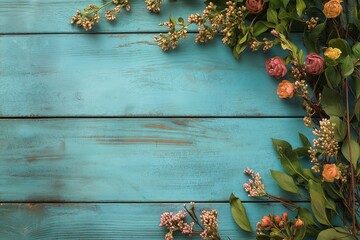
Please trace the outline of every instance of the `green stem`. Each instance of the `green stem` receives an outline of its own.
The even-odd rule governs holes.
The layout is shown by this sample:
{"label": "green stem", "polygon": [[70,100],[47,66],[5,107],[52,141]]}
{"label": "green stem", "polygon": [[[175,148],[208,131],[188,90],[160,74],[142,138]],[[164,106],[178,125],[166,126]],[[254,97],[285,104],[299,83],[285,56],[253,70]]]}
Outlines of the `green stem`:
{"label": "green stem", "polygon": [[352,156],[351,135],[350,117],[349,110],[350,112],[349,103],[349,91],[348,80],[346,77],[345,82],[346,103],[346,115],[347,131],[347,135],[349,148],[350,168],[351,173],[350,194],[350,199],[352,219],[352,232],[355,236],[356,232],[356,222],[355,209],[356,209],[354,196],[355,192],[355,182],[354,173],[355,175],[354,169],[353,162],[352,160],[354,156]]}

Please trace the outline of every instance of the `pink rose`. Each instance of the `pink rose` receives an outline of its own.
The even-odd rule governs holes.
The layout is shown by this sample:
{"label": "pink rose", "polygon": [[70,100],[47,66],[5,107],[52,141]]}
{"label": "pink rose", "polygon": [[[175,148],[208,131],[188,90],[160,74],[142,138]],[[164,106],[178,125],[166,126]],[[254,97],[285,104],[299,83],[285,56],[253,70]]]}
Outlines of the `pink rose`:
{"label": "pink rose", "polygon": [[269,75],[273,76],[278,79],[285,76],[287,72],[287,69],[285,63],[283,59],[277,56],[267,60],[265,64],[266,68],[267,71]]}
{"label": "pink rose", "polygon": [[249,12],[253,14],[257,14],[261,12],[263,10],[264,4],[263,0],[246,0],[246,7]]}
{"label": "pink rose", "polygon": [[324,69],[325,63],[323,57],[315,53],[311,53],[307,55],[306,60],[306,72],[309,74],[314,75],[318,75],[322,73]]}

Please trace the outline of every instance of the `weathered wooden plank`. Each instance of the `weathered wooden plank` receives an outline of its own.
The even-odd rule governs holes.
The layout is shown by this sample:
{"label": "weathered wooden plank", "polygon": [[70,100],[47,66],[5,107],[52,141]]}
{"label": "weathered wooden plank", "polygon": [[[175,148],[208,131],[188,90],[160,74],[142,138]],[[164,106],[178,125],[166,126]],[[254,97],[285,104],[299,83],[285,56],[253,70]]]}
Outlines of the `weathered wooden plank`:
{"label": "weathered wooden plank", "polygon": [[[165,234],[165,229],[159,227],[159,219],[161,214],[166,211],[176,212],[182,209],[182,204],[171,204],[162,204],[4,204],[0,205],[0,217],[2,225],[0,229],[0,235],[2,239],[25,239],[29,240],[34,239],[38,240],[43,239],[139,239],[156,240],[163,239]],[[224,240],[228,237],[235,240],[247,239],[255,239],[253,235],[241,231],[232,220],[229,205],[225,203],[213,203],[211,204],[197,204],[197,209],[217,209],[219,213],[218,219],[220,233]],[[282,206],[274,203],[270,204],[262,203],[245,203],[252,226],[255,227],[256,223],[261,220],[262,216],[271,213],[281,215],[284,211],[289,212],[290,217],[294,217],[294,213],[290,212]],[[183,236],[176,235],[175,239],[188,239]]]}
{"label": "weathered wooden plank", "polygon": [[[54,0],[50,1],[42,0],[20,0],[15,2],[10,0],[1,0],[0,17],[0,33],[55,33],[86,32],[74,26],[70,25],[71,16],[75,14],[76,9],[82,9],[86,7],[91,3],[101,5],[103,1],[99,0],[74,1],[72,0]],[[168,21],[169,16],[180,17],[186,17],[192,13],[198,12],[202,12],[205,6],[202,1],[180,0],[182,1],[171,1],[165,0],[162,5],[160,14],[151,14],[146,10],[145,1],[131,1],[131,12],[127,13],[123,11],[116,22],[109,22],[102,19],[100,26],[94,28],[92,32],[153,32],[164,31],[165,29],[157,25],[161,22]]]}
{"label": "weathered wooden plank", "polygon": [[2,54],[0,68],[1,75],[0,100],[0,116],[202,116],[302,116],[303,112],[298,101],[280,100],[276,94],[276,90],[278,82],[267,75],[264,66],[265,59],[273,54],[264,54],[248,53],[247,58],[239,61],[235,60],[230,50],[219,41],[215,41],[203,47],[192,42],[194,35],[175,52],[164,53],[153,43],[151,34],[141,34],[139,35],[40,35],[6,36],[0,37],[0,50]]}
{"label": "weathered wooden plank", "polygon": [[32,120],[0,120],[0,201],[61,201],[92,202],[121,201],[226,201],[232,191],[242,198],[249,200],[241,185],[248,180],[242,172],[244,168],[249,167],[261,172],[268,191],[276,195],[283,193],[270,177],[269,169],[282,169],[271,145],[271,138],[285,139],[297,146],[300,146],[297,134],[298,130],[309,134],[310,130],[303,127],[301,119],[183,119],[179,118],[152,119],[54,119]]}

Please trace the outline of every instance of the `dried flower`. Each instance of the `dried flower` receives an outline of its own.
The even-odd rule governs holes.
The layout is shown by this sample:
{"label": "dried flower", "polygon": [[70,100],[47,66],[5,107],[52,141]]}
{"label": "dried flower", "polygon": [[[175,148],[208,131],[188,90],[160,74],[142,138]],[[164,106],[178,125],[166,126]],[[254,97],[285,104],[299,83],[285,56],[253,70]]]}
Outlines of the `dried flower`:
{"label": "dried flower", "polygon": [[318,75],[322,73],[324,69],[325,65],[325,62],[323,58],[319,55],[315,53],[311,53],[307,55],[306,60],[306,64],[305,62],[306,68],[306,72],[309,74],[314,75]]}
{"label": "dried flower", "polygon": [[336,48],[329,47],[325,50],[324,55],[333,60],[335,60],[339,58],[341,54],[342,53],[340,49]]}
{"label": "dried flower", "polygon": [[322,149],[322,154],[329,157],[333,157],[337,154],[339,147],[338,142],[334,140],[335,132],[335,123],[331,123],[329,119],[323,119],[319,122],[320,124],[320,129],[315,129],[313,130],[313,134],[319,137],[318,139],[314,139],[313,142],[315,147]]}
{"label": "dried flower", "polygon": [[193,222],[189,224],[185,222],[186,213],[182,211],[180,211],[176,214],[174,216],[172,212],[166,212],[161,215],[160,222],[160,226],[164,226],[168,229],[168,233],[165,235],[165,239],[168,240],[174,239],[172,235],[174,231],[179,231],[183,234],[191,236],[192,232],[192,228],[194,224]]}
{"label": "dried flower", "polygon": [[257,14],[261,12],[263,10],[264,6],[264,1],[262,0],[246,0],[246,7],[249,12],[253,14]]}
{"label": "dried flower", "polygon": [[340,15],[342,11],[342,7],[341,4],[342,0],[330,0],[326,3],[325,4],[323,10],[323,12],[327,19],[328,18],[335,18]]}
{"label": "dried flower", "polygon": [[285,76],[287,72],[287,69],[284,60],[280,57],[276,56],[267,60],[265,64],[266,68],[267,71],[269,75],[273,76],[278,79]]}
{"label": "dried flower", "polygon": [[266,194],[265,190],[265,186],[261,181],[261,177],[259,173],[257,173],[255,174],[253,170],[248,168],[244,170],[244,173],[250,176],[251,176],[252,179],[250,179],[249,178],[248,183],[243,184],[243,189],[244,187],[245,191],[249,193],[248,196],[255,197],[265,196]]}
{"label": "dried flower", "polygon": [[323,177],[326,182],[334,182],[335,179],[339,179],[341,175],[341,173],[336,164],[324,164],[323,169],[322,175]]}
{"label": "dried flower", "polygon": [[278,84],[277,93],[277,95],[281,98],[292,98],[294,94],[295,90],[294,84],[290,82],[287,80],[283,80],[282,82]]}
{"label": "dried flower", "polygon": [[162,2],[162,0],[146,0],[145,3],[148,11],[155,13],[161,12],[160,11],[160,6]]}
{"label": "dried flower", "polygon": [[203,210],[201,216],[200,214],[200,218],[201,220],[204,225],[204,229],[202,233],[200,235],[203,239],[208,240],[219,239],[218,227],[218,223],[217,216],[218,214],[216,210],[209,211]]}

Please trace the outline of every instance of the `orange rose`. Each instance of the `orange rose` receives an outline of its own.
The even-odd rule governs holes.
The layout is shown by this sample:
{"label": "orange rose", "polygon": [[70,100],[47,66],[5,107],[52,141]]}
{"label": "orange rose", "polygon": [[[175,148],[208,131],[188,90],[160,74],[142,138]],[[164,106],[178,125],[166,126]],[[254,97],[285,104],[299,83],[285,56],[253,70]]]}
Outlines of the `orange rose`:
{"label": "orange rose", "polygon": [[328,182],[334,182],[335,179],[339,179],[341,174],[341,173],[336,164],[326,164],[323,166],[323,170],[322,175],[325,181]]}
{"label": "orange rose", "polygon": [[281,98],[292,98],[294,94],[295,91],[294,84],[288,81],[289,80],[284,80],[280,83],[279,84],[277,90],[277,95]]}
{"label": "orange rose", "polygon": [[325,14],[326,18],[335,18],[340,15],[342,11],[342,7],[341,4],[342,0],[329,0],[324,6],[323,13]]}

